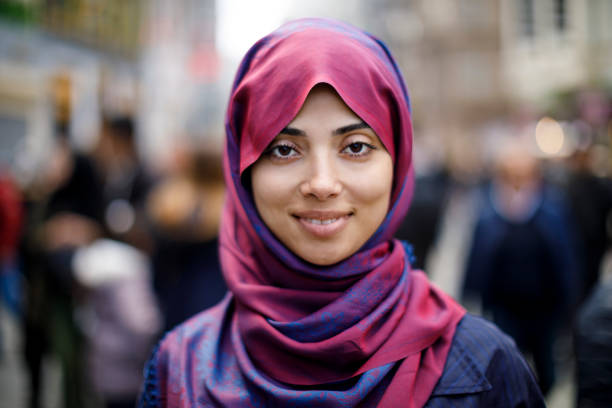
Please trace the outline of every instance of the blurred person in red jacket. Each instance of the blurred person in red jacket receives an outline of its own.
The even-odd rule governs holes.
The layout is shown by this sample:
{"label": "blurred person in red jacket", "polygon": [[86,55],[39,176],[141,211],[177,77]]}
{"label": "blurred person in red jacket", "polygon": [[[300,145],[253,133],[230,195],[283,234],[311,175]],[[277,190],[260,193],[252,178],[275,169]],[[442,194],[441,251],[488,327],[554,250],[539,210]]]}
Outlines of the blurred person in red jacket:
{"label": "blurred person in red jacket", "polygon": [[13,181],[8,171],[0,172],[0,299],[12,313],[16,316],[21,315],[21,287],[16,255],[21,230],[22,218],[21,195],[19,190]]}

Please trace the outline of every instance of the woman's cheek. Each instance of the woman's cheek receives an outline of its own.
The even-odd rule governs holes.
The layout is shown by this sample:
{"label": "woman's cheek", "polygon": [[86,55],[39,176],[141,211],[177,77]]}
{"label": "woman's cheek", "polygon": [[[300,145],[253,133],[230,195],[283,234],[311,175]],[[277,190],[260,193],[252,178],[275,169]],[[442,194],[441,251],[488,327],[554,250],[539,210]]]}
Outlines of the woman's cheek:
{"label": "woman's cheek", "polygon": [[288,197],[290,196],[292,191],[295,187],[293,185],[298,175],[294,174],[296,172],[286,166],[268,165],[264,168],[258,169],[257,174],[254,176],[253,183],[254,194],[256,195],[260,202],[273,203],[279,204]]}
{"label": "woman's cheek", "polygon": [[381,200],[388,202],[392,187],[393,170],[392,163],[382,162],[360,171],[352,171],[347,179],[347,186],[350,186],[351,193],[362,202],[369,202]]}

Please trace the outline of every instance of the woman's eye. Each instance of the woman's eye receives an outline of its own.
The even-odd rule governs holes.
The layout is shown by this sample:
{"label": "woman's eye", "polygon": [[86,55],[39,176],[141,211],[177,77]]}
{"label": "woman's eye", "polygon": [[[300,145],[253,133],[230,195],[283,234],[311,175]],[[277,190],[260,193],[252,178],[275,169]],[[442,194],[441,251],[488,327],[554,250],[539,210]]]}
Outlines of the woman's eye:
{"label": "woman's eye", "polygon": [[297,151],[291,146],[285,145],[279,145],[272,147],[269,152],[273,156],[279,158],[284,158],[282,159],[293,157],[297,155]]}
{"label": "woman's eye", "polygon": [[363,142],[355,142],[346,146],[343,150],[344,153],[347,153],[352,156],[362,156],[367,154],[375,147],[373,146]]}

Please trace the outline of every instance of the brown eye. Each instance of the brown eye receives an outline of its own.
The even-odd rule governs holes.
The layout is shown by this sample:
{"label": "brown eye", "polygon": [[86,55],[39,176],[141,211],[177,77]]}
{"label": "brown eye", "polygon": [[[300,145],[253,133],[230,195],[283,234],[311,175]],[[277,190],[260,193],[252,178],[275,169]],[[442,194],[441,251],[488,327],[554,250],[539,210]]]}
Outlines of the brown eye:
{"label": "brown eye", "polygon": [[290,155],[290,154],[293,149],[290,147],[285,145],[281,145],[276,147],[277,151],[280,156],[286,156]]}
{"label": "brown eye", "polygon": [[346,146],[343,150],[343,152],[351,156],[364,156],[368,154],[372,150],[376,148],[369,144],[362,142],[355,142]]}
{"label": "brown eye", "polygon": [[272,147],[268,150],[268,154],[273,158],[278,159],[289,159],[298,156],[299,154],[295,147],[287,144],[279,144]]}
{"label": "brown eye", "polygon": [[356,154],[361,153],[365,146],[363,143],[353,143],[349,145],[350,152]]}

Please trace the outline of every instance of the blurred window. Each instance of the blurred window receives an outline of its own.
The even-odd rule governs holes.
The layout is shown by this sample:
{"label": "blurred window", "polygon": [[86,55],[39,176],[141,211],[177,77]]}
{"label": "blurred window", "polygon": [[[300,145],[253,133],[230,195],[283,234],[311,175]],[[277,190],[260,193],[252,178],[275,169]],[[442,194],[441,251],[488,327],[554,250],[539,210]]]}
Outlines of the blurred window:
{"label": "blurred window", "polygon": [[557,30],[561,32],[565,31],[567,24],[567,15],[566,0],[554,0],[555,26]]}
{"label": "blurred window", "polygon": [[535,36],[534,21],[534,0],[522,0],[520,4],[520,22],[519,20],[520,27],[520,31],[521,35],[527,38],[531,39]]}
{"label": "blurred window", "polygon": [[22,118],[21,118],[0,114],[0,169],[11,166],[13,158],[18,147],[26,133],[26,121]]}
{"label": "blurred window", "polygon": [[594,43],[600,43],[612,39],[612,29],[609,22],[612,20],[612,3],[608,0],[593,0],[588,2],[587,1],[588,11],[588,26],[590,39]]}
{"label": "blurred window", "polygon": [[465,26],[465,29],[475,29],[490,28],[496,21],[494,17],[496,11],[494,3],[487,0],[473,0],[469,1],[459,2],[457,8],[461,20]]}

